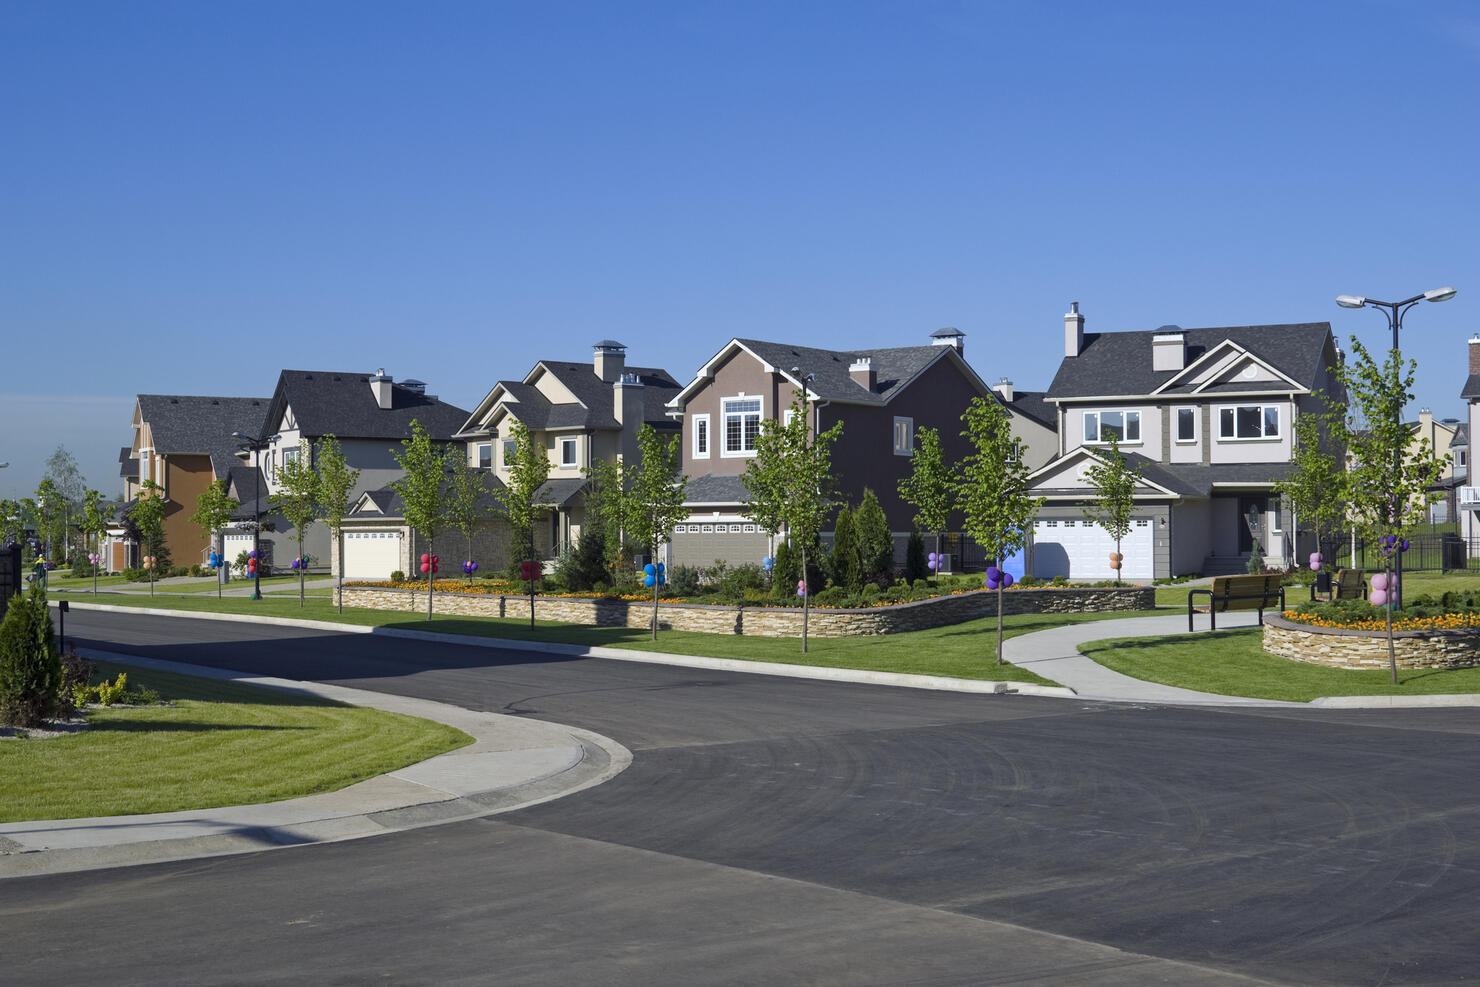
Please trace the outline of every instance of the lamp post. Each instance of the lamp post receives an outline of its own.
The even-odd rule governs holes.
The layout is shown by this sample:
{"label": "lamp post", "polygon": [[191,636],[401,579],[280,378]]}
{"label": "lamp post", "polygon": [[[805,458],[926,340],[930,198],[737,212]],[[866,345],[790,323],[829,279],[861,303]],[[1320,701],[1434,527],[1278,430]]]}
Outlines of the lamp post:
{"label": "lamp post", "polygon": [[260,548],[260,536],[262,511],[260,504],[261,470],[260,453],[278,441],[279,435],[252,437],[238,431],[232,433],[233,437],[243,440],[239,448],[257,454],[257,461],[254,465],[254,518],[253,527],[254,543],[253,554],[256,564],[253,574],[254,584],[252,599],[261,601],[260,582],[260,575],[262,564]]}
{"label": "lamp post", "polygon": [[[1400,373],[1400,332],[1405,314],[1415,305],[1422,301],[1440,302],[1452,299],[1458,293],[1451,285],[1429,290],[1398,302],[1388,302],[1361,296],[1340,294],[1335,301],[1340,307],[1352,309],[1371,307],[1382,311],[1387,319],[1392,335],[1392,349],[1394,353],[1394,374]],[[1396,579],[1396,587],[1389,590],[1395,610],[1402,608],[1402,552],[1394,552],[1394,572]],[[1394,476],[1395,481],[1402,468],[1403,449],[1395,449]],[[1394,524],[1399,519],[1403,505],[1396,503],[1396,495],[1392,510]],[[1393,408],[1395,423],[1401,423],[1403,410],[1400,405]]]}

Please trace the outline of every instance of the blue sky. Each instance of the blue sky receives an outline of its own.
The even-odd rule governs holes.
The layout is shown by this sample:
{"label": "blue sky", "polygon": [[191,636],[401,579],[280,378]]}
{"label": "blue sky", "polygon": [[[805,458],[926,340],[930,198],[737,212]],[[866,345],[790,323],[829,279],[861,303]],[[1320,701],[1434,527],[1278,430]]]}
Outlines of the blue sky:
{"label": "blue sky", "polygon": [[1395,299],[1451,283],[1460,296],[1409,315],[1403,349],[1420,361],[1417,404],[1460,416],[1466,339],[1480,329],[1474,110],[1480,105],[1480,9],[1471,3],[709,3],[9,3],[0,8],[0,329],[6,368],[0,398],[0,496],[29,493],[58,441],[76,453],[91,484],[112,495],[135,392],[269,395],[281,367],[374,370],[423,379],[443,398],[469,408],[498,379],[522,376],[537,358],[584,359],[602,337],[627,343],[630,363],[662,366],[684,381],[732,335],[846,348],[917,344],[942,325],[965,331],[968,358],[984,377],[1044,389],[1062,356],[1062,314],[1078,299],[1092,331],[1324,320],[1378,348],[1388,344],[1382,316],[1336,308],[1339,292]]}

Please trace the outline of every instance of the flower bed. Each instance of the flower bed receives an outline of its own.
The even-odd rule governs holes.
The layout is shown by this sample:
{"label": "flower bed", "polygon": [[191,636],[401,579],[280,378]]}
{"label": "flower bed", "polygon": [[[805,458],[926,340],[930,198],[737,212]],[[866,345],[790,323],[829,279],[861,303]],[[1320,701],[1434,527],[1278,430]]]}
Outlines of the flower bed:
{"label": "flower bed", "polygon": [[[1336,668],[1357,669],[1387,668],[1389,664],[1388,641],[1385,620],[1373,627],[1371,618],[1350,621],[1356,626],[1335,626],[1329,618],[1323,622],[1309,614],[1287,611],[1278,616],[1265,616],[1262,647],[1266,652],[1294,660]],[[1394,621],[1393,648],[1397,666],[1406,669],[1480,667],[1480,625],[1470,622],[1473,615],[1452,614],[1404,619],[1403,623],[1422,625],[1399,630],[1399,621]],[[1465,623],[1447,623],[1448,618],[1464,618]]]}

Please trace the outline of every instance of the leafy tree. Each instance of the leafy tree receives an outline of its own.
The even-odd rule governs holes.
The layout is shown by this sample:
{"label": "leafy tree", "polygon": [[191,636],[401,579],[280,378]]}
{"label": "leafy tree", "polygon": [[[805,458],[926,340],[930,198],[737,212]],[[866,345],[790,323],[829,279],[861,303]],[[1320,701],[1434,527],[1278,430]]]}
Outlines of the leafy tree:
{"label": "leafy tree", "polygon": [[517,571],[519,561],[535,559],[534,534],[535,516],[545,508],[539,498],[539,490],[547,481],[550,468],[549,459],[542,445],[522,422],[513,420],[509,434],[515,443],[513,461],[507,468],[509,479],[499,495],[503,513],[511,528],[511,568]]}
{"label": "leafy tree", "polygon": [[164,529],[163,525],[165,513],[163,490],[153,479],[145,479],[141,485],[139,496],[128,511],[128,517],[138,534],[138,542],[145,556],[151,557],[155,561],[147,570],[152,595],[156,572],[162,568],[168,571],[171,561],[164,539]]}
{"label": "leafy tree", "polygon": [[801,578],[799,559],[794,554],[789,541],[782,539],[777,541],[774,552],[772,568],[772,596],[781,599],[795,598],[796,584]]}
{"label": "leafy tree", "polygon": [[298,455],[286,459],[275,475],[280,490],[272,496],[272,508],[286,518],[296,531],[299,579],[300,607],[305,605],[304,583],[306,576],[306,562],[304,547],[307,531],[318,517],[319,493],[319,476],[312,463],[309,449],[300,447]]}
{"label": "leafy tree", "polygon": [[[644,424],[638,429],[637,438],[639,464],[633,472],[629,496],[631,531],[645,545],[655,567],[662,546],[670,541],[676,524],[689,516],[684,506],[688,477],[681,472],[680,437],[674,436],[665,442],[651,425]],[[659,584],[655,577],[651,629],[652,639],[657,641]]]}
{"label": "leafy tree", "polygon": [[[630,500],[629,489],[633,475],[632,468],[624,462],[598,461],[586,471],[587,481],[581,537],[584,552],[589,553],[599,543],[604,553],[604,563],[609,575],[602,580],[614,584],[627,567],[630,557],[628,552]],[[589,532],[593,536],[589,544],[585,542]]]}
{"label": "leafy tree", "polygon": [[45,594],[37,582],[25,596],[17,595],[11,599],[0,628],[0,723],[24,727],[37,727],[55,711],[63,677],[62,668]]}
{"label": "leafy tree", "polygon": [[[460,531],[465,536],[466,560],[472,560],[472,541],[478,522],[486,518],[488,506],[484,498],[488,491],[484,484],[483,473],[468,464],[466,457],[453,450],[449,450],[448,461],[452,472],[447,492],[447,520],[450,526]],[[470,583],[473,575],[469,571],[465,576]]]}
{"label": "leafy tree", "polygon": [[939,556],[941,532],[945,530],[950,512],[955,506],[956,486],[951,468],[945,461],[939,431],[933,428],[923,427],[916,430],[917,447],[911,458],[912,474],[899,482],[898,491],[901,498],[916,508],[914,524],[935,536],[935,553]]}
{"label": "leafy tree", "polygon": [[[1028,529],[1044,500],[1029,496],[1025,444],[1011,433],[1009,412],[999,404],[975,397],[961,418],[966,426],[962,433],[974,450],[960,465],[956,480],[956,496],[965,516],[965,531],[998,563],[1025,547]],[[1002,662],[1002,588],[999,582],[997,596],[996,663]]]}
{"label": "leafy tree", "polygon": [[[1380,367],[1359,340],[1352,339],[1352,356],[1336,370],[1348,400],[1348,414],[1340,423],[1340,436],[1352,459],[1344,492],[1349,519],[1367,539],[1391,546],[1402,543],[1412,526],[1425,520],[1430,487],[1443,475],[1449,457],[1435,458],[1426,439],[1415,444],[1402,418],[1402,409],[1411,398],[1417,363],[1403,360],[1399,350],[1393,349]],[[1392,638],[1391,611],[1401,604],[1401,584],[1386,594],[1387,626],[1392,683],[1397,684],[1396,656]],[[1393,573],[1401,564],[1397,549],[1387,550],[1384,574],[1390,587],[1394,585]]]}
{"label": "leafy tree", "polygon": [[[1099,524],[1114,539],[1116,556],[1121,555],[1121,541],[1130,531],[1134,506],[1134,490],[1142,475],[1139,468],[1131,468],[1119,448],[1117,439],[1112,432],[1107,448],[1096,451],[1096,460],[1084,470],[1084,480],[1094,492],[1094,499],[1090,505],[1081,510],[1086,521]],[[1116,584],[1121,585],[1120,559],[1115,559]]]}
{"label": "leafy tree", "polygon": [[44,554],[47,559],[55,561],[55,522],[65,515],[66,508],[62,495],[55,481],[50,476],[44,476],[38,485],[34,502],[36,506],[36,516],[38,523],[38,534],[42,540]]}
{"label": "leafy tree", "polygon": [[1290,502],[1299,520],[1310,524],[1314,533],[1317,553],[1322,551],[1322,531],[1340,521],[1344,512],[1346,475],[1340,456],[1328,450],[1333,430],[1332,411],[1325,414],[1303,414],[1297,417],[1294,426],[1294,447],[1291,460],[1293,469],[1286,477],[1275,482],[1274,490]]}
{"label": "leafy tree", "polygon": [[882,587],[887,587],[892,580],[894,560],[894,544],[887,518],[875,493],[869,488],[865,488],[862,500],[854,515],[854,524],[860,558],[862,581],[878,583]]}
{"label": "leafy tree", "polygon": [[[400,495],[403,503],[403,516],[408,525],[422,535],[426,542],[426,554],[433,557],[435,534],[445,521],[446,505],[443,488],[447,454],[433,444],[424,426],[414,418],[411,438],[402,441],[403,452],[393,455],[404,474],[389,485]],[[427,573],[428,598],[427,621],[432,620],[434,569],[429,565]]]}
{"label": "leafy tree", "polygon": [[[83,537],[83,546],[84,554],[94,547],[101,556],[102,538],[108,529],[109,519],[103,508],[103,496],[98,490],[86,490],[83,499],[82,512],[77,525]],[[95,596],[98,591],[98,571],[102,563],[91,564]]]}
{"label": "leafy tree", "polygon": [[3,536],[5,545],[18,542],[24,537],[25,524],[24,510],[21,503],[12,499],[0,500],[0,536]]}
{"label": "leafy tree", "polygon": [[[207,540],[215,545],[224,567],[224,540],[223,529],[230,525],[237,510],[240,506],[239,502],[227,494],[228,479],[221,479],[210,484],[197,498],[197,508],[190,520],[200,528]],[[223,595],[221,582],[218,577],[218,598]]]}
{"label": "leafy tree", "polygon": [[329,528],[336,543],[338,562],[336,605],[338,611],[342,613],[343,601],[344,557],[343,528],[344,520],[353,506],[350,499],[359,479],[360,471],[349,468],[347,460],[335,436],[331,433],[322,436],[314,445],[314,459],[319,477],[318,492],[319,496],[318,507],[320,515]]}
{"label": "leafy tree", "polygon": [[756,440],[756,452],[741,479],[746,489],[745,515],[776,532],[783,526],[801,557],[800,568],[808,582],[803,601],[802,651],[806,653],[812,587],[807,556],[831,510],[834,482],[831,466],[831,447],[842,433],[842,422],[814,436],[808,422],[805,389],[798,389],[792,401],[790,421],[764,421]]}
{"label": "leafy tree", "polygon": [[62,531],[62,544],[70,542],[69,531],[72,516],[80,509],[86,488],[86,484],[74,456],[60,443],[46,461],[44,476],[49,479],[61,502],[54,516]]}
{"label": "leafy tree", "polygon": [[912,530],[907,543],[905,563],[905,580],[907,584],[912,586],[916,580],[925,579],[929,575],[923,537],[918,530]]}
{"label": "leafy tree", "polygon": [[855,533],[854,514],[845,504],[839,511],[834,522],[834,533],[832,551],[832,577],[835,585],[842,587],[850,594],[857,594],[862,588],[863,577],[858,540]]}

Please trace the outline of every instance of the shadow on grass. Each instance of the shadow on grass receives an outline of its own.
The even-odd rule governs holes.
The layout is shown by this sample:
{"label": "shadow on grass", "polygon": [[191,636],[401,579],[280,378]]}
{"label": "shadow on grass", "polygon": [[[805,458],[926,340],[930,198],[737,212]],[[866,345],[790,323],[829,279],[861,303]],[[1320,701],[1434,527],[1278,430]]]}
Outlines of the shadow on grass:
{"label": "shadow on grass", "polygon": [[188,721],[129,720],[108,720],[90,724],[89,733],[116,732],[130,733],[149,732],[210,732],[233,731],[303,731],[313,729],[306,726],[207,723]]}

